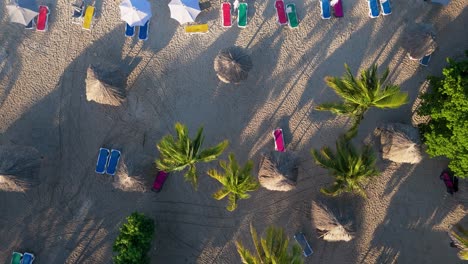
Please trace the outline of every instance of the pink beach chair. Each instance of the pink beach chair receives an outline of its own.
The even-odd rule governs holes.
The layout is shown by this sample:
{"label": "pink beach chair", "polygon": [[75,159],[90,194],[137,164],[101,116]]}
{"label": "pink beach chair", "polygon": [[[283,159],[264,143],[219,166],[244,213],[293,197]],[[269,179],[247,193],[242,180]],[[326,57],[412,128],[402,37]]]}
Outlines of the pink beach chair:
{"label": "pink beach chair", "polygon": [[164,171],[159,171],[153,183],[151,190],[156,192],[160,192],[168,176],[168,173]]}
{"label": "pink beach chair", "polygon": [[40,6],[39,7],[39,13],[37,18],[36,29],[39,31],[46,31],[48,27],[48,20],[49,10],[47,6],[42,5]]}
{"label": "pink beach chair", "polygon": [[331,1],[331,5],[333,8],[334,12],[334,16],[337,17],[343,17],[343,11],[342,4],[342,0],[333,0]]}
{"label": "pink beach chair", "polygon": [[283,133],[281,128],[278,128],[274,130],[273,135],[275,142],[275,150],[281,152],[285,152],[285,148],[284,143]]}
{"label": "pink beach chair", "polygon": [[222,26],[225,27],[230,27],[232,26],[231,11],[231,4],[228,2],[223,2],[222,5]]}
{"label": "pink beach chair", "polygon": [[284,25],[288,23],[287,15],[286,14],[285,10],[284,1],[282,0],[276,0],[275,2],[275,6],[277,13],[278,22],[280,25]]}

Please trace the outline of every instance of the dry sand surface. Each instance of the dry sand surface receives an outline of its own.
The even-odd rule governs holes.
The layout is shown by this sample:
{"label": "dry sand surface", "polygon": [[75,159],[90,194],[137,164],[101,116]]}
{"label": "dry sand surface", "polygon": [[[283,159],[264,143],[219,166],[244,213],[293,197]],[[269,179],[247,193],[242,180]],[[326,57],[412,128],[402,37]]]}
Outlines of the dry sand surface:
{"label": "dry sand surface", "polygon": [[[322,21],[318,1],[296,1],[300,25],[294,30],[277,25],[273,0],[249,2],[249,23],[247,28],[221,28],[219,21],[219,2],[212,2],[212,8],[201,13],[196,21],[209,24],[210,32],[203,35],[187,35],[175,20],[170,19],[168,1],[152,1],[153,15],[148,42],[124,37],[124,24],[119,17],[118,1],[96,0],[97,16],[91,31],[85,31],[71,22],[69,0],[43,0],[51,9],[49,30],[45,32],[26,31],[19,25],[9,24],[6,19],[5,0],[0,3],[0,144],[17,144],[36,148],[44,158],[40,175],[40,184],[28,191],[0,192],[0,263],[7,263],[12,251],[33,251],[37,256],[36,263],[111,263],[112,244],[125,217],[135,210],[143,212],[157,221],[157,231],[150,255],[153,263],[240,263],[233,242],[238,239],[251,246],[248,229],[250,222],[261,232],[270,224],[284,227],[289,235],[301,230],[307,235],[315,252],[305,263],[460,263],[446,233],[449,227],[465,216],[467,200],[447,194],[438,176],[448,162],[441,159],[425,159],[418,165],[400,165],[379,159],[378,166],[384,173],[367,187],[369,199],[365,200],[352,196],[329,199],[320,194],[319,188],[332,182],[326,171],[314,165],[309,149],[333,144],[338,135],[346,130],[349,120],[313,110],[317,103],[339,99],[322,81],[326,75],[343,75],[345,62],[356,72],[375,63],[391,69],[390,81],[400,85],[410,95],[411,103],[397,110],[370,110],[363,121],[356,142],[361,142],[371,134],[378,122],[396,122],[411,123],[418,91],[428,88],[424,78],[429,74],[440,74],[446,57],[460,58],[468,47],[468,0],[455,0],[447,7],[431,5],[423,1],[392,1],[393,12],[390,16],[369,19],[366,0],[343,0],[345,17]],[[302,157],[297,188],[290,192],[274,192],[261,189],[249,200],[240,202],[238,210],[230,214],[225,209],[225,201],[218,202],[211,198],[218,184],[202,174],[198,193],[177,172],[169,177],[161,194],[148,191],[155,172],[152,162],[158,155],[155,145],[165,134],[172,133],[176,120],[186,124],[192,132],[204,124],[206,135],[205,147],[226,139],[231,143],[227,152],[234,152],[241,163],[251,158],[258,164],[261,153],[273,149],[271,130],[282,126],[288,151],[295,151]],[[114,63],[128,73],[127,100],[122,106],[106,106],[86,101],[85,76],[89,64]],[[326,243],[316,238],[310,203],[315,200],[325,202],[341,212],[341,216],[355,221],[356,238],[350,242]],[[437,31],[438,47],[427,69],[409,60],[400,45],[403,29],[415,22],[433,23]],[[248,48],[254,65],[247,80],[238,85],[222,84],[213,70],[213,60],[219,50],[234,45]],[[115,178],[94,173],[97,152],[100,146],[122,149],[120,174]],[[201,172],[216,164],[198,166]],[[467,192],[466,185],[462,185],[459,193]]]}

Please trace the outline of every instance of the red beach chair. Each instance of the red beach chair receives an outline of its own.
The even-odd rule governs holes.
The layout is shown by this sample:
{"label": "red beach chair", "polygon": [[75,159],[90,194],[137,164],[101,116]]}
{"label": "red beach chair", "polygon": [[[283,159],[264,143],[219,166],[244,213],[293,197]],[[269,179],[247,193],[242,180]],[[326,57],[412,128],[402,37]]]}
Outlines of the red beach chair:
{"label": "red beach chair", "polygon": [[38,31],[46,31],[48,27],[48,20],[49,10],[47,6],[42,5],[40,6],[39,7],[39,12],[37,20],[37,25],[36,27]]}
{"label": "red beach chair", "polygon": [[231,11],[231,4],[228,2],[223,2],[222,5],[222,26],[225,27],[230,27],[232,26]]}
{"label": "red beach chair", "polygon": [[152,187],[151,190],[156,192],[160,192],[168,176],[168,173],[163,171],[159,171],[158,174],[157,174]]}
{"label": "red beach chair", "polygon": [[274,130],[273,135],[275,142],[275,150],[281,152],[285,152],[284,140],[283,135],[282,129],[278,128]]}
{"label": "red beach chair", "polygon": [[287,15],[286,14],[285,10],[284,1],[282,0],[276,0],[275,2],[275,6],[277,13],[278,22],[280,25],[284,25],[288,23]]}
{"label": "red beach chair", "polygon": [[334,16],[337,17],[343,17],[343,13],[342,2],[341,0],[333,0],[332,2],[331,0],[331,5],[333,8],[334,12]]}

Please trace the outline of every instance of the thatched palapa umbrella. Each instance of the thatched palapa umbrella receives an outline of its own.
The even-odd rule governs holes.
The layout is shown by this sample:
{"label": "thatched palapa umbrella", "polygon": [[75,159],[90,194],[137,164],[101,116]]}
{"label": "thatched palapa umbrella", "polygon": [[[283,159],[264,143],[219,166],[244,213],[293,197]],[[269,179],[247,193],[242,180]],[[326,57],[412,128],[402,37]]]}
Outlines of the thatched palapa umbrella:
{"label": "thatched palapa umbrella", "polygon": [[24,191],[39,183],[39,175],[42,158],[37,150],[32,147],[13,145],[4,145],[0,147],[0,190],[7,191]]}
{"label": "thatched palapa umbrella", "polygon": [[250,56],[246,53],[244,49],[236,46],[226,48],[220,51],[216,57],[214,61],[214,70],[216,71],[218,78],[222,81],[226,83],[238,83],[243,80],[247,79],[248,73],[251,69],[253,65]]}
{"label": "thatched palapa umbrella", "polygon": [[422,159],[420,147],[421,144],[418,130],[410,125],[396,123],[383,125],[376,129],[375,134],[381,137],[382,152],[383,158],[399,163],[408,163],[412,164],[419,163]]}
{"label": "thatched palapa umbrella", "polygon": [[410,59],[415,60],[419,60],[425,56],[433,53],[437,46],[435,39],[435,31],[432,25],[428,24],[417,24],[409,27],[405,32],[403,38],[403,47],[408,51]]}
{"label": "thatched palapa umbrella", "polygon": [[86,87],[86,97],[88,101],[94,101],[100,104],[110,105],[115,106],[120,106],[125,99],[126,95],[125,86],[125,74],[119,70],[115,67],[109,66],[104,67],[102,66],[98,66],[90,65],[87,70]]}
{"label": "thatched palapa umbrella", "polygon": [[263,155],[262,159],[260,163],[260,167],[258,175],[260,184],[264,187],[269,190],[280,191],[289,191],[295,188],[298,175],[297,158],[290,152],[281,152],[273,151],[268,155]]}
{"label": "thatched palapa umbrella", "polygon": [[314,224],[320,235],[323,239],[330,242],[339,241],[345,241],[347,242],[353,239],[354,237],[347,229],[346,227],[342,225],[331,211],[331,210],[322,204],[316,202],[312,202],[312,216],[314,220]]}

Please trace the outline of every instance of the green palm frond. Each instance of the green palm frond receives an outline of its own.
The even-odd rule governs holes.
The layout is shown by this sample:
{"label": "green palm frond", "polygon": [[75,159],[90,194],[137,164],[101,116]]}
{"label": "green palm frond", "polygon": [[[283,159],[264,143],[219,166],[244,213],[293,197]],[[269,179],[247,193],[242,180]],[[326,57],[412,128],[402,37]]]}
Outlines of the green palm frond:
{"label": "green palm frond", "polygon": [[324,147],[319,151],[312,149],[311,153],[317,165],[318,165],[329,170],[331,174],[335,177],[335,181],[331,187],[327,188],[322,188],[321,192],[330,196],[337,196],[345,192],[351,192],[366,197],[366,194],[363,188],[363,184],[365,184],[369,178],[378,175],[379,173],[375,165],[376,159],[370,146],[365,146],[360,152],[352,146],[351,142],[347,141],[345,137],[341,137],[336,143],[336,151],[334,154],[329,147]]}
{"label": "green palm frond", "polygon": [[208,162],[217,159],[228,145],[228,141],[223,141],[214,147],[203,150],[201,148],[204,142],[203,129],[202,127],[199,128],[194,139],[189,138],[188,130],[186,126],[180,123],[176,123],[175,127],[177,138],[176,140],[172,135],[165,135],[157,145],[157,149],[160,151],[160,158],[156,160],[156,165],[158,169],[168,172],[175,171],[182,171],[188,167],[187,171],[184,175],[185,180],[191,182],[196,189],[198,185],[198,176],[196,170],[196,163],[201,162]]}

